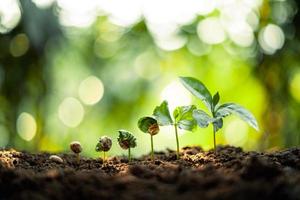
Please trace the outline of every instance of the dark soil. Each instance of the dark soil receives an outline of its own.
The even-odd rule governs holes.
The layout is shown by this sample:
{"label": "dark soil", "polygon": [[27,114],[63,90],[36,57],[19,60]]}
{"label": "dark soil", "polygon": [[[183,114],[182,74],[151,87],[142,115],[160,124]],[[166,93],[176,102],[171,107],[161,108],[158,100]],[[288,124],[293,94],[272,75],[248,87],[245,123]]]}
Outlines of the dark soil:
{"label": "dark soil", "polygon": [[182,150],[181,159],[177,161],[174,151],[157,152],[153,163],[147,155],[128,164],[127,159],[122,157],[114,157],[103,163],[101,159],[82,158],[80,164],[76,164],[76,159],[74,155],[64,154],[58,154],[65,162],[57,163],[49,159],[50,153],[31,154],[24,152],[19,152],[12,150],[0,151],[0,199],[68,199],[72,200],[79,199],[118,199],[122,200],[131,199],[208,199],[273,199],[300,199],[300,147],[271,153],[243,152],[241,148],[225,146],[227,147],[219,147],[217,156],[213,151],[206,152],[197,147],[187,147]]}

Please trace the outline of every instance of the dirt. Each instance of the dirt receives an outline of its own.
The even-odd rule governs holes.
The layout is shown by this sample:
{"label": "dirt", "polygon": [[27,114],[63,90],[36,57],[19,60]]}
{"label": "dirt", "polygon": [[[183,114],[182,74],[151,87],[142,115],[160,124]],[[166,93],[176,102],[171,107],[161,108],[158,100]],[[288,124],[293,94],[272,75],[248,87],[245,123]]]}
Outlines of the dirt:
{"label": "dirt", "polygon": [[218,148],[217,155],[212,151],[204,151],[197,147],[186,147],[182,149],[181,159],[176,160],[175,152],[169,150],[165,152],[155,152],[155,161],[151,161],[149,156],[144,156],[129,163],[125,157],[113,157],[104,162],[100,159],[81,158],[80,163],[77,163],[75,155],[69,154],[56,154],[64,160],[62,164],[49,159],[50,153],[33,154],[26,152],[20,152],[13,150],[0,150],[0,199],[73,199],[141,199],[145,200],[150,199],[221,199],[273,199],[300,199],[300,148],[295,148],[269,153],[245,152],[240,148],[225,146]]}

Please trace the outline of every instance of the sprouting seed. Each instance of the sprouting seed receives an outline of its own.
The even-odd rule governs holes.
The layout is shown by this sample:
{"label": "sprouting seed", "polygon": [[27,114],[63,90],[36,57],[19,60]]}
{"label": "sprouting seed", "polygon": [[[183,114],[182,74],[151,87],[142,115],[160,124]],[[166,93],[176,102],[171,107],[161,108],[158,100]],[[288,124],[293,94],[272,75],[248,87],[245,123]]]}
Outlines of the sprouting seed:
{"label": "sprouting seed", "polygon": [[138,126],[141,131],[145,133],[149,133],[151,138],[151,156],[152,162],[154,159],[154,155],[153,140],[153,136],[159,133],[159,127],[158,123],[156,119],[152,117],[142,117],[144,118],[140,118],[138,122]]}
{"label": "sprouting seed", "polygon": [[132,148],[136,147],[137,143],[136,145],[136,139],[133,135],[133,134],[128,131],[124,130],[119,130],[119,133],[118,142],[122,149],[128,150],[128,160],[130,163],[131,159],[131,148]]}
{"label": "sprouting seed", "polygon": [[76,156],[77,164],[81,163],[80,162],[80,153],[82,152],[82,148],[80,142],[76,141],[74,141],[70,143],[70,148]]}
{"label": "sprouting seed", "polygon": [[101,136],[96,146],[95,150],[98,152],[103,152],[103,161],[105,161],[105,153],[110,150],[110,149],[112,145],[112,141],[110,137],[106,136],[102,136],[102,138]]}

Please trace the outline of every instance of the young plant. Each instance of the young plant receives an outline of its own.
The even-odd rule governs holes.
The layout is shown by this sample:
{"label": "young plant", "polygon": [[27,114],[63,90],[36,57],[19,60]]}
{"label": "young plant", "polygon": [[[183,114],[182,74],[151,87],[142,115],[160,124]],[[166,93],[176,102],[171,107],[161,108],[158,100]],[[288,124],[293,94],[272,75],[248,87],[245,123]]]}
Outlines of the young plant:
{"label": "young plant", "polygon": [[151,159],[153,162],[154,158],[153,141],[153,136],[159,133],[159,127],[158,123],[156,119],[152,117],[142,117],[144,118],[140,118],[138,122],[138,126],[141,131],[145,133],[149,133],[151,137]]}
{"label": "young plant", "polygon": [[103,137],[100,137],[99,141],[96,146],[95,150],[98,152],[103,152],[103,163],[105,160],[105,153],[110,150],[110,149],[112,145],[112,141],[110,137],[106,136],[101,136]]}
{"label": "young plant", "polygon": [[76,156],[77,164],[81,163],[80,162],[80,153],[82,152],[82,148],[80,142],[76,141],[74,141],[70,143],[70,148]]}
{"label": "young plant", "polygon": [[205,111],[198,109],[193,111],[193,116],[197,123],[200,127],[204,128],[211,124],[213,125],[213,131],[214,149],[216,153],[216,140],[215,135],[217,131],[223,127],[223,118],[232,114],[235,114],[247,123],[256,130],[259,130],[257,122],[254,116],[247,110],[241,106],[237,104],[233,103],[227,103],[220,105],[218,104],[220,99],[218,91],[213,97],[204,84],[200,81],[194,78],[190,77],[180,77],[180,81],[185,87],[188,90],[195,96],[201,100],[205,105],[211,114],[212,115],[208,115]]}
{"label": "young plant", "polygon": [[173,125],[174,127],[175,134],[176,138],[177,151],[176,155],[178,160],[179,156],[179,143],[178,132],[178,128],[185,130],[192,131],[196,128],[196,122],[193,117],[193,111],[197,108],[193,105],[187,106],[180,106],[176,108],[173,112],[173,120],[172,118],[169,110],[167,101],[163,101],[160,106],[157,106],[154,110],[153,114],[157,120],[160,126]]}
{"label": "young plant", "polygon": [[132,161],[131,160],[131,148],[132,148],[136,147],[137,143],[136,145],[136,139],[133,135],[133,134],[128,131],[124,130],[120,130],[118,131],[119,133],[118,142],[121,147],[121,148],[127,150],[128,148],[128,162]]}

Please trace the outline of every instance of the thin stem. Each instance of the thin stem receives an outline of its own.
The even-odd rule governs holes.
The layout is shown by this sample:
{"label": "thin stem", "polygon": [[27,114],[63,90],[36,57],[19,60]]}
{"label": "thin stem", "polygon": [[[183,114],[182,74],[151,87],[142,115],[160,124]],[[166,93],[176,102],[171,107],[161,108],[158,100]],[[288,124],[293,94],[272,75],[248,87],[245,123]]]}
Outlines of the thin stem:
{"label": "thin stem", "polygon": [[176,138],[177,149],[177,153],[176,156],[178,160],[180,156],[179,155],[179,141],[178,134],[177,125],[175,122],[174,126]]}
{"label": "thin stem", "polygon": [[214,124],[213,127],[213,135],[214,143],[214,147],[215,155],[217,153],[216,146],[216,132]]}
{"label": "thin stem", "polygon": [[131,150],[132,149],[128,148],[128,162],[132,161],[131,160]]}
{"label": "thin stem", "polygon": [[105,151],[103,151],[103,163],[105,160]]}
{"label": "thin stem", "polygon": [[81,163],[80,162],[80,154],[78,152],[76,155],[77,164]]}
{"label": "thin stem", "polygon": [[151,160],[154,161],[154,156],[153,143],[153,135],[151,135]]}

